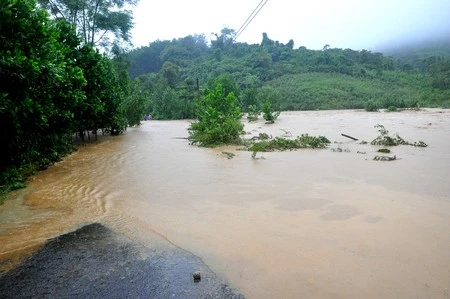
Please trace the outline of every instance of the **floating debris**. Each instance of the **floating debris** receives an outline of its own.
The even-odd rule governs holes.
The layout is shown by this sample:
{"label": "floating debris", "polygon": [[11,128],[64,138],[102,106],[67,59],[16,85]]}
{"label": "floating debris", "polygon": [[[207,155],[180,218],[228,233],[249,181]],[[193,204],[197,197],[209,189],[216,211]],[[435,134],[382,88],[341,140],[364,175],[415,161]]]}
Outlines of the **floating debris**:
{"label": "floating debris", "polygon": [[346,137],[355,141],[358,141],[358,139],[349,135],[341,133],[343,134],[340,134],[344,137]]}
{"label": "floating debris", "polygon": [[378,161],[393,161],[397,159],[396,156],[397,155],[391,156],[382,156],[378,155],[373,158],[373,160]]}
{"label": "floating debris", "polygon": [[227,152],[223,151],[225,152],[222,152],[222,156],[223,155],[227,157],[227,159],[231,159],[236,155],[233,153]]}
{"label": "floating debris", "polygon": [[391,153],[391,150],[386,148],[381,148],[383,149],[378,149],[378,152],[383,153]]}
{"label": "floating debris", "polygon": [[283,129],[279,129],[281,130],[285,133],[280,136],[281,137],[292,137],[292,133],[289,131]]}
{"label": "floating debris", "polygon": [[331,148],[331,151],[336,152],[345,152],[349,153],[351,151],[347,148],[343,149],[344,148],[338,147],[336,148]]}
{"label": "floating debris", "polygon": [[201,274],[200,271],[197,271],[193,273],[193,277],[195,283],[200,282],[201,278]]}
{"label": "floating debris", "polygon": [[251,140],[249,141],[263,140],[267,140],[272,139],[272,135],[268,135],[267,133],[259,133],[259,135],[258,136],[254,136],[248,140]]}

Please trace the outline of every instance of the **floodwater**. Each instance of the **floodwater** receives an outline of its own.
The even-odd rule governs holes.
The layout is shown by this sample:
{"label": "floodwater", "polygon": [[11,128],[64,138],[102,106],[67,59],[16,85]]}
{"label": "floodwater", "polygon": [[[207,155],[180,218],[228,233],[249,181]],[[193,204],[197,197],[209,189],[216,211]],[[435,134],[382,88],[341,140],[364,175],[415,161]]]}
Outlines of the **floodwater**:
{"label": "floodwater", "polygon": [[[100,142],[83,146],[63,161],[31,178],[27,188],[14,193],[0,209],[0,267],[6,269],[41,246],[45,240],[92,222],[100,222],[134,240],[149,247],[164,239],[200,257],[210,268],[249,298],[450,298],[450,110],[429,109],[425,111],[406,111],[399,113],[372,113],[356,111],[283,112],[275,124],[267,125],[262,121],[245,125],[248,138],[265,131],[274,137],[291,133],[294,137],[303,133],[326,136],[333,142],[328,149],[260,153],[252,160],[250,152],[240,151],[238,145],[212,149],[194,147],[186,140],[189,121],[150,121],[115,138],[106,138]],[[369,142],[377,136],[376,124],[382,124],[390,131],[412,142],[422,140],[428,144],[427,148],[400,146],[391,148],[396,161],[372,161],[378,147],[356,142],[340,135],[344,133]],[[224,151],[236,154],[229,160]],[[330,150],[340,148],[342,152]]]}

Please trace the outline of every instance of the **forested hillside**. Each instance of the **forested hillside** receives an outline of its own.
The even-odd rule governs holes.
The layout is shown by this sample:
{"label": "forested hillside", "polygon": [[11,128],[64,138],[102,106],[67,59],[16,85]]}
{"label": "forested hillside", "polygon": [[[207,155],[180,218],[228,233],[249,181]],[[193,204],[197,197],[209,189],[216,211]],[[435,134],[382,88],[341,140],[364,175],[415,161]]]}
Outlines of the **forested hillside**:
{"label": "forested hillside", "polygon": [[193,117],[193,104],[199,92],[213,80],[225,76],[236,88],[235,92],[245,112],[249,105],[260,105],[264,100],[268,99],[283,110],[342,109],[365,108],[370,111],[385,108],[450,107],[449,57],[433,52],[407,59],[399,56],[389,56],[365,50],[338,49],[325,45],[322,50],[310,50],[301,46],[296,48],[292,39],[285,44],[270,39],[267,34],[263,33],[261,43],[251,45],[234,41],[234,30],[224,28],[220,34],[214,34],[210,44],[204,35],[192,35],[168,41],[156,41],[127,53],[131,63],[129,71],[131,77],[136,78],[143,91],[149,98],[146,111],[159,119]]}

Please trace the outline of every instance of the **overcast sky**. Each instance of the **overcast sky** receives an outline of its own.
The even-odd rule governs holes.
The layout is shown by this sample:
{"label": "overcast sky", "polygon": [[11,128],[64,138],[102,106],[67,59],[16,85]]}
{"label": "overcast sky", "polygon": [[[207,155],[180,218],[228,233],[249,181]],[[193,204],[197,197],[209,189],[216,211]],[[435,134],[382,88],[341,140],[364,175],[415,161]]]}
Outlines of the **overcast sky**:
{"label": "overcast sky", "polygon": [[[261,42],[263,32],[267,33],[270,39],[285,43],[293,38],[296,47],[304,46],[310,49],[322,49],[327,43],[333,48],[351,48],[356,50],[365,49],[374,50],[387,43],[397,44],[401,42],[430,37],[450,37],[450,0],[269,0],[236,41],[252,44]],[[134,10],[133,42],[135,47],[144,46],[158,39],[169,40],[193,34],[205,34],[208,40],[212,32],[218,32],[225,27],[237,30],[262,0],[142,0]]]}

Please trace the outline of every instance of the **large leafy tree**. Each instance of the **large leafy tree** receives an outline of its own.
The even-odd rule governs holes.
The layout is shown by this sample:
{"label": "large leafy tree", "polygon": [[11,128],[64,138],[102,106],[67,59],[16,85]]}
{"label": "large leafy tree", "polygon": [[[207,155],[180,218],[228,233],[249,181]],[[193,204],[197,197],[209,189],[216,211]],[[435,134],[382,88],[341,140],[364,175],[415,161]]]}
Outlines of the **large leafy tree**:
{"label": "large leafy tree", "polygon": [[99,53],[99,51],[85,44],[78,52],[77,64],[83,69],[87,83],[84,88],[86,99],[75,113],[76,124],[78,132],[82,133],[87,130],[96,133],[98,129],[103,129],[109,131],[113,134],[118,134],[125,130],[127,123],[124,113],[124,99],[128,92],[128,87],[122,84],[111,60]]}
{"label": "large leafy tree", "polygon": [[[127,6],[132,6],[137,4],[139,0],[38,0],[39,4],[44,8],[51,12],[55,18],[62,19],[76,27],[77,33],[81,37],[84,44],[93,46],[108,47],[113,43],[130,42],[130,32],[133,27],[133,19],[131,10],[124,9]],[[111,37],[115,38],[111,42]]]}
{"label": "large leafy tree", "polygon": [[216,33],[210,33],[216,37],[215,40],[211,41],[213,47],[223,50],[234,42],[234,37],[235,39],[236,34],[235,30],[226,27],[221,30],[220,34]]}

